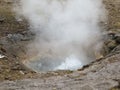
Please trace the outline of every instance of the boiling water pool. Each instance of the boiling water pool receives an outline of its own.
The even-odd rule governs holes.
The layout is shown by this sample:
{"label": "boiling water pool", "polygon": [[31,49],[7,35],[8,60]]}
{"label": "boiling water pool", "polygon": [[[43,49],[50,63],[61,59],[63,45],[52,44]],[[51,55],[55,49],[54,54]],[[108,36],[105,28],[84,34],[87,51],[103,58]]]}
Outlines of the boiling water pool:
{"label": "boiling water pool", "polygon": [[37,72],[48,71],[64,70],[76,70],[83,67],[85,65],[91,62],[88,62],[86,63],[81,60],[78,59],[80,58],[75,57],[77,56],[72,55],[71,56],[63,58],[57,58],[49,57],[35,58],[33,60],[29,60],[24,63],[27,67]]}

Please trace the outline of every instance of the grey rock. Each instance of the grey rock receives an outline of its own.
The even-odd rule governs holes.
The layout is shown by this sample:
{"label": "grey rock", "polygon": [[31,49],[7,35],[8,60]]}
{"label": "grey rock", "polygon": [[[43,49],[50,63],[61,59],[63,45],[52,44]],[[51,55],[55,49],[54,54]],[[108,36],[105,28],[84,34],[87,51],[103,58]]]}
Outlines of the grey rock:
{"label": "grey rock", "polygon": [[[8,81],[0,82],[0,90],[11,90],[9,89],[16,90],[109,90],[113,87],[115,87],[119,85],[120,75],[120,52],[119,54],[113,55],[104,59],[97,61],[88,67],[80,71],[75,71],[72,73],[68,75],[58,76],[60,75],[54,76],[41,78],[33,79],[26,79],[14,81]],[[87,73],[85,74],[83,76],[83,73]],[[77,77],[74,76],[77,74]],[[95,71],[97,72],[93,72],[93,70]],[[40,73],[39,75],[41,75]]]}

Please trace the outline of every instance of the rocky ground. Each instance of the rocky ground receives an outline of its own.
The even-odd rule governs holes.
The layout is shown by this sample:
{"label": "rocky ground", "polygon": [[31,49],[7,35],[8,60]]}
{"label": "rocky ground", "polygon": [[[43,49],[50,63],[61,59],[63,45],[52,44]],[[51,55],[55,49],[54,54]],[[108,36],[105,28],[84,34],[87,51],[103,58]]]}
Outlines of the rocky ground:
{"label": "rocky ground", "polygon": [[20,20],[16,18],[14,13],[11,8],[12,8],[13,2],[15,0],[0,0],[0,55],[4,55],[5,57],[4,58],[0,58],[0,90],[62,90],[113,90],[120,90],[120,0],[104,0],[105,5],[107,10],[108,10],[108,20],[105,24],[104,22],[106,33],[103,35],[106,37],[103,49],[103,53],[104,57],[101,59],[99,59],[89,65],[84,66],[82,69],[75,71],[59,71],[53,72],[39,73],[35,73],[35,72],[30,70],[21,63],[21,59],[25,59],[26,51],[25,45],[26,45],[34,38],[34,34],[29,31],[27,22],[24,20]]}
{"label": "rocky ground", "polygon": [[[52,72],[48,74],[47,73],[43,75],[41,74],[40,73],[39,78],[35,79],[25,79],[17,81],[5,81],[0,83],[0,90],[120,90],[120,61],[119,63],[120,58],[120,54],[117,54],[110,56],[104,59],[98,60],[100,61],[95,62],[88,66],[84,67],[84,68],[77,71],[72,72],[68,74],[59,75],[58,72]],[[52,73],[52,77],[51,75]],[[48,76],[49,75],[51,76]]]}

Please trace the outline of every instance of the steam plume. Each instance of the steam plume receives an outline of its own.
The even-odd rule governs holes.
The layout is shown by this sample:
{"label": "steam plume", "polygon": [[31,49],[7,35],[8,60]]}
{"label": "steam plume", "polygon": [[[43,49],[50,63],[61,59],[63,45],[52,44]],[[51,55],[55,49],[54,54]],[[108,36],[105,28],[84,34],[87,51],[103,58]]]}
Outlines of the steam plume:
{"label": "steam plume", "polygon": [[[32,53],[37,61],[38,62],[34,65],[38,65],[39,69],[46,70],[46,69],[50,70],[65,69],[75,69],[79,68],[85,64],[89,63],[90,62],[95,59],[95,57],[94,52],[99,51],[101,40],[100,42],[101,36],[101,27],[99,26],[99,22],[103,20],[105,10],[103,4],[101,0],[20,0],[20,5],[18,10],[18,14],[24,16],[28,21],[30,25],[30,30],[31,30],[36,33],[36,39],[30,44],[28,50],[29,48],[28,53]],[[38,64],[39,61],[39,66]]]}

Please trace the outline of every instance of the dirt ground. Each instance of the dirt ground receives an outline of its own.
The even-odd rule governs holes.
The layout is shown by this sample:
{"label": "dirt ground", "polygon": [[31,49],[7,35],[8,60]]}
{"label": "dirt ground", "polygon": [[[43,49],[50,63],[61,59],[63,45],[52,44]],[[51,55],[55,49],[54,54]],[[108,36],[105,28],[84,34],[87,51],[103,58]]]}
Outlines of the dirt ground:
{"label": "dirt ground", "polygon": [[30,70],[23,65],[20,60],[22,58],[19,56],[23,56],[26,54],[23,45],[27,45],[29,38],[25,39],[27,38],[22,39],[22,41],[17,40],[11,41],[11,38],[14,38],[9,36],[13,35],[14,36],[19,34],[23,36],[27,33],[29,34],[28,30],[28,26],[29,26],[25,20],[21,21],[17,20],[16,18],[12,8],[14,0],[0,0],[0,54],[4,54],[6,57],[0,59],[0,90],[120,90],[120,0],[104,0],[105,5],[107,10],[108,10],[108,21],[104,24],[106,27],[105,29],[109,38],[105,41],[105,48],[104,52],[106,56],[103,58],[96,61],[89,65],[88,65],[81,69],[76,71],[59,71],[53,72],[39,73],[35,73],[35,72]]}

